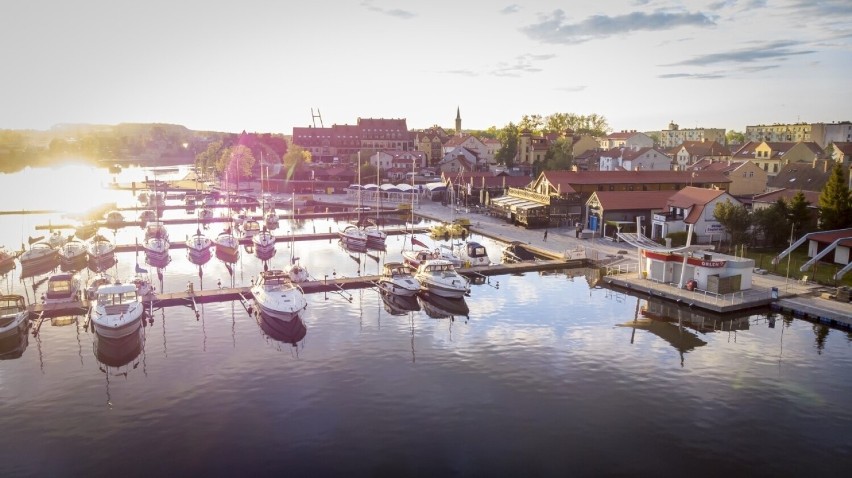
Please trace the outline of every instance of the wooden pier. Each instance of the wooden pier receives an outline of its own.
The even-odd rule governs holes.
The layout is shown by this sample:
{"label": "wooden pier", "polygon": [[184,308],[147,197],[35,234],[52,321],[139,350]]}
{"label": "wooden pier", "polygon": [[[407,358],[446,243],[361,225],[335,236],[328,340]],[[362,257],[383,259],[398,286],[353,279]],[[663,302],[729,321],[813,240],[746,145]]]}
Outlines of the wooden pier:
{"label": "wooden pier", "polygon": [[[205,303],[240,300],[244,297],[251,297],[250,286],[243,287],[194,290],[149,295],[142,298],[146,309],[176,306],[192,306],[199,303]],[[540,261],[459,268],[458,272],[470,278],[475,282],[491,276],[550,270],[570,269],[590,266],[587,260],[545,260]],[[376,286],[379,275],[366,275],[353,277],[331,277],[299,283],[306,294],[342,291]],[[90,305],[85,301],[74,302],[45,304],[34,304],[29,306],[30,317],[48,318],[69,315],[86,314]]]}

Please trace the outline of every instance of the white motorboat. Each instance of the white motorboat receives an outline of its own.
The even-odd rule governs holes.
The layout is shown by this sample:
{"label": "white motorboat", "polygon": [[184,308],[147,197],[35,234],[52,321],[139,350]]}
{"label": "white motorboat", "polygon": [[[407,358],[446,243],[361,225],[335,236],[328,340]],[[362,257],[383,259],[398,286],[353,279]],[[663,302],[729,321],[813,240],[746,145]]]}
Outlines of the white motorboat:
{"label": "white motorboat", "polygon": [[414,236],[411,240],[412,245],[412,249],[403,250],[402,254],[404,262],[414,268],[418,268],[422,262],[432,259],[441,259],[449,261],[456,267],[461,267],[465,262],[447,246],[442,246],[431,249],[424,243],[420,241]]}
{"label": "white motorboat", "polygon": [[405,264],[398,262],[385,262],[383,269],[378,281],[380,289],[395,295],[408,296],[413,296],[420,290],[421,286],[420,282],[414,277],[414,271]]}
{"label": "white motorboat", "polygon": [[58,251],[61,265],[68,265],[77,264],[85,261],[87,253],[85,243],[78,239],[71,239],[63,245]]}
{"label": "white motorboat", "polygon": [[140,326],[144,308],[137,291],[137,286],[132,283],[116,283],[118,284],[103,285],[98,289],[93,309],[92,321],[96,333],[103,337],[114,338],[124,337],[138,330]]}
{"label": "white motorboat", "polygon": [[265,228],[252,236],[252,242],[254,246],[255,252],[258,256],[264,258],[268,257],[270,258],[274,255],[275,251],[276,238],[271,232]]}
{"label": "white motorboat", "polygon": [[58,254],[58,250],[51,247],[45,242],[37,242],[30,245],[30,248],[19,256],[22,267],[37,267],[42,265],[55,264]]}
{"label": "white motorboat", "polygon": [[239,241],[231,232],[230,227],[219,234],[214,241],[217,255],[228,256],[226,257],[235,256],[239,253]]}
{"label": "white motorboat", "polygon": [[467,264],[471,266],[486,266],[492,263],[487,253],[485,246],[480,243],[473,241],[468,241],[461,250],[461,259]]}
{"label": "white motorboat", "polygon": [[248,237],[250,238],[261,232],[261,228],[260,224],[257,220],[253,219],[246,219],[242,224],[241,229],[244,237]]}
{"label": "white motorboat", "polygon": [[301,288],[291,280],[288,274],[281,270],[261,271],[251,288],[257,307],[266,315],[276,319],[287,321],[291,320],[307,307],[307,303],[304,293]]}
{"label": "white motorboat", "polygon": [[272,229],[277,228],[279,224],[280,219],[277,213],[274,209],[270,209],[265,215],[264,217],[267,228]]}
{"label": "white motorboat", "polygon": [[114,257],[115,244],[104,236],[97,234],[88,241],[87,242],[87,248],[88,258],[90,263],[101,264],[111,261]]}
{"label": "white motorboat", "polygon": [[468,279],[460,275],[456,270],[452,262],[444,259],[430,259],[421,263],[418,268],[415,277],[420,283],[422,289],[438,296],[450,298],[461,298],[469,293],[470,287]]}
{"label": "white motorboat", "polygon": [[367,249],[367,234],[357,226],[353,224],[346,224],[340,229],[339,234],[340,240],[343,242],[344,246],[355,249]]}
{"label": "white motorboat", "polygon": [[196,233],[188,238],[186,239],[186,246],[191,260],[203,260],[208,259],[211,255],[211,249],[213,246],[213,242],[203,234],[201,233],[200,229],[197,229]]}
{"label": "white motorboat", "polygon": [[106,217],[106,223],[107,227],[112,228],[117,228],[123,225],[125,221],[125,219],[121,212],[113,210],[109,212]]}
{"label": "white motorboat", "polygon": [[8,337],[18,334],[21,330],[27,326],[28,310],[23,296],[19,295],[2,295],[0,298],[0,337]]}
{"label": "white motorboat", "polygon": [[72,302],[78,300],[81,286],[79,276],[71,273],[58,273],[50,276],[47,286],[47,290],[43,298],[46,304]]}

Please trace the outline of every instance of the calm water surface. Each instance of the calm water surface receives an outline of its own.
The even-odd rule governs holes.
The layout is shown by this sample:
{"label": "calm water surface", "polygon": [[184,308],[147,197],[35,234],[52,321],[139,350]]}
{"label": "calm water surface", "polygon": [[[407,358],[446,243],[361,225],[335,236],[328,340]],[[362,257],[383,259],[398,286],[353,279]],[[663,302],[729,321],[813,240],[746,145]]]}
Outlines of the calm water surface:
{"label": "calm water surface", "polygon": [[[852,337],[844,332],[768,313],[726,320],[667,308],[662,304],[589,286],[583,270],[498,277],[474,287],[463,311],[414,310],[393,315],[376,290],[352,291],[351,299],[335,294],[312,294],[300,322],[271,327],[232,302],[201,305],[199,318],[187,307],[156,310],[137,338],[106,344],[82,328],[83,317],[44,323],[38,338],[29,334],[1,344],[0,378],[0,476],[283,475],[416,476],[716,475],[727,473],[768,476],[835,475],[852,464]],[[215,258],[200,268],[175,249],[171,263],[154,276],[160,290],[176,291],[192,280],[196,287],[215,288],[218,283],[247,285],[263,264],[247,252],[230,269]],[[294,251],[314,276],[375,273],[384,260],[398,260],[402,242],[390,237],[388,251],[373,257],[348,254],[329,242],[297,243]],[[13,270],[0,278],[2,289],[37,297],[45,287]],[[117,275],[131,274],[138,257],[120,253]],[[282,225],[299,231],[331,227],[333,222]],[[272,265],[284,263],[291,250],[281,243]],[[131,239],[142,232],[137,228],[115,232]],[[7,230],[21,217],[0,217]],[[485,240],[493,257],[500,245]]]}

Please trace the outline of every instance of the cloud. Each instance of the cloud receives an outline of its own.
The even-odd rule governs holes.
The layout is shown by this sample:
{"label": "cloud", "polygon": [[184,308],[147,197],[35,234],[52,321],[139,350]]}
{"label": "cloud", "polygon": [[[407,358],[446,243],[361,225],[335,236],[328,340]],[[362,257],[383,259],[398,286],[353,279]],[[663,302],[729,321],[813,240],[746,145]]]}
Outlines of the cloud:
{"label": "cloud", "polygon": [[589,86],[587,85],[577,85],[573,86],[568,86],[560,87],[556,88],[556,90],[570,93],[583,91],[584,90]]}
{"label": "cloud", "polygon": [[536,73],[544,70],[534,65],[535,62],[543,61],[556,57],[552,54],[543,54],[539,55],[533,54],[524,54],[515,58],[513,63],[508,63],[502,62],[498,63],[496,67],[490,70],[490,74],[495,76],[512,77],[517,77],[524,73]]}
{"label": "cloud", "polygon": [[408,19],[416,17],[415,13],[409,11],[398,9],[386,9],[372,5],[371,1],[367,0],[361,2],[362,6],[368,10],[403,19]]}
{"label": "cloud", "polygon": [[502,77],[519,77],[523,74],[528,73],[537,73],[543,71],[543,68],[536,66],[535,63],[548,60],[553,58],[557,55],[551,54],[523,54],[514,58],[512,62],[500,62],[493,66],[484,67],[480,70],[468,69],[464,69],[446,70],[445,73],[462,76],[473,77],[484,75],[488,75]]}
{"label": "cloud", "polygon": [[738,50],[700,55],[690,59],[662,66],[702,66],[723,63],[746,63],[764,60],[784,60],[790,57],[815,53],[815,50],[798,50],[793,48],[800,46],[800,43],[791,41],[778,41],[762,44],[758,44],[752,47]]}
{"label": "cloud", "polygon": [[658,78],[665,79],[678,79],[682,78],[689,79],[719,79],[727,77],[722,73],[672,73],[666,74],[658,75]]}
{"label": "cloud", "polygon": [[818,18],[829,20],[835,20],[839,17],[852,17],[852,3],[848,0],[821,0],[817,1],[811,0],[797,0],[789,7],[804,14]]}
{"label": "cloud", "polygon": [[709,27],[715,25],[715,18],[702,13],[691,13],[685,12],[677,13],[655,12],[651,13],[637,12],[614,16],[598,15],[589,17],[577,23],[567,23],[564,10],[556,10],[549,16],[544,16],[539,23],[532,24],[521,28],[522,32],[532,39],[546,43],[563,44],[574,44],[607,37],[614,35],[639,31],[655,31],[668,30],[683,26]]}
{"label": "cloud", "polygon": [[507,6],[500,11],[500,13],[505,14],[511,14],[519,12],[521,7],[516,4],[512,4]]}

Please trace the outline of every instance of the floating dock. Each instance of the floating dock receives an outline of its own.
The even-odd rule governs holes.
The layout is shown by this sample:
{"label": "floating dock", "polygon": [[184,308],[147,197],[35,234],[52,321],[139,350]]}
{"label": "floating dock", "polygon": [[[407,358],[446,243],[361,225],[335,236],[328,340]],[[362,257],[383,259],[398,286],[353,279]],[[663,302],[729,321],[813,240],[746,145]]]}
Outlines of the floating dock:
{"label": "floating dock", "polygon": [[[185,306],[204,303],[239,300],[251,297],[250,287],[244,287],[195,290],[149,295],[143,298],[146,309],[176,306]],[[484,282],[485,278],[490,276],[540,271],[578,268],[591,266],[587,260],[545,260],[540,261],[459,268],[457,272],[470,278],[475,282],[479,281]],[[376,275],[366,275],[353,277],[333,277],[307,281],[299,284],[305,293],[338,292],[348,290],[372,287],[376,285],[380,276]],[[89,310],[89,304],[85,301],[73,301],[75,302],[44,304],[34,304],[29,307],[30,316],[47,318],[60,316],[84,314]]]}

